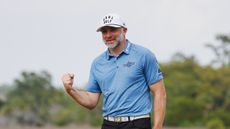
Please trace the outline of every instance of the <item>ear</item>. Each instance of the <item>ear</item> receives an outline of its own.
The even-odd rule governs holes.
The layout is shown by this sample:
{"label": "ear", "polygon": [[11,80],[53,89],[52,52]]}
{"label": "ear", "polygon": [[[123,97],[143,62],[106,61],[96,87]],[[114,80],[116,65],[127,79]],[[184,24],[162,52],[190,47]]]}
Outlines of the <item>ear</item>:
{"label": "ear", "polygon": [[122,27],[123,33],[127,33],[128,29],[127,28],[123,28]]}

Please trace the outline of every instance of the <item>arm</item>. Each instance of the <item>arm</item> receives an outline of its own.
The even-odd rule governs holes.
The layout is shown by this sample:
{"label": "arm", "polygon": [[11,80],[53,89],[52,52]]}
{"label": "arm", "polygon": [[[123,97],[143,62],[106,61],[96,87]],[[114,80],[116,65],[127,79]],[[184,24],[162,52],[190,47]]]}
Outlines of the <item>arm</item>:
{"label": "arm", "polygon": [[73,85],[74,75],[72,74],[65,74],[62,78],[63,84],[66,91],[76,102],[85,107],[89,109],[91,109],[95,108],[98,103],[100,97],[100,93],[91,93],[91,92],[75,90],[73,87]]}
{"label": "arm", "polygon": [[165,113],[166,107],[166,93],[164,85],[163,80],[161,80],[156,83],[150,86],[150,89],[151,91],[154,95],[154,114],[153,112],[154,118],[154,124],[153,129],[162,129],[163,124],[164,120]]}

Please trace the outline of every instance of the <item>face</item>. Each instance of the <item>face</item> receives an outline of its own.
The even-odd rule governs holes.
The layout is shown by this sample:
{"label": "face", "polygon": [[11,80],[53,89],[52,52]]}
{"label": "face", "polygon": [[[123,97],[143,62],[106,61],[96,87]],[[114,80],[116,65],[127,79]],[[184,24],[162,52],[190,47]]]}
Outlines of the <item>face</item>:
{"label": "face", "polygon": [[127,31],[124,31],[124,28],[120,28],[108,27],[104,27],[101,29],[102,35],[102,37],[105,44],[108,48],[113,49],[119,46],[122,41],[123,41],[125,37],[125,32]]}

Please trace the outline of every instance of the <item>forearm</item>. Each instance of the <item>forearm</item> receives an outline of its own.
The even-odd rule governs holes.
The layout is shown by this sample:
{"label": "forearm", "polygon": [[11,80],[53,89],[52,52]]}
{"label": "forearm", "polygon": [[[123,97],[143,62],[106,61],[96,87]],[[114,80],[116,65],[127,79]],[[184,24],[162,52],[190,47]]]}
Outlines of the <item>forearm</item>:
{"label": "forearm", "polygon": [[91,99],[88,93],[84,91],[82,91],[76,90],[72,88],[73,89],[66,90],[67,93],[78,103],[84,107],[88,108],[89,109],[93,109],[96,105]]}
{"label": "forearm", "polygon": [[157,91],[154,98],[154,114],[153,112],[154,116],[154,125],[153,129],[162,129],[165,115],[166,107],[166,93],[161,91],[160,90],[158,94]]}

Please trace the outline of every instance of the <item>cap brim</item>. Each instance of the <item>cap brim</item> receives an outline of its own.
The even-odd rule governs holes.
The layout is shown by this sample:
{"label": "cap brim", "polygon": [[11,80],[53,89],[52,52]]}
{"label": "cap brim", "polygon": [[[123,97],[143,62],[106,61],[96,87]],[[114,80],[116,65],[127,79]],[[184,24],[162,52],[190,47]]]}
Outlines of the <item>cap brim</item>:
{"label": "cap brim", "polygon": [[96,30],[97,32],[101,31],[101,29],[107,26],[117,28],[121,28],[123,26],[117,25],[112,24],[110,25],[105,25],[100,27]]}

